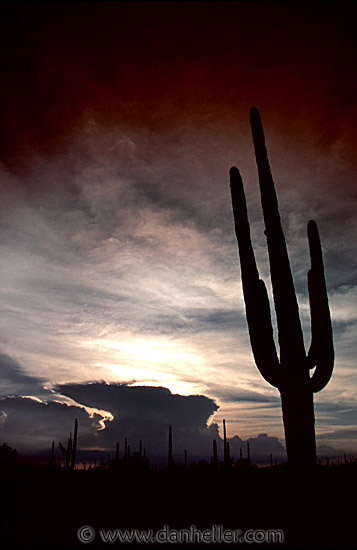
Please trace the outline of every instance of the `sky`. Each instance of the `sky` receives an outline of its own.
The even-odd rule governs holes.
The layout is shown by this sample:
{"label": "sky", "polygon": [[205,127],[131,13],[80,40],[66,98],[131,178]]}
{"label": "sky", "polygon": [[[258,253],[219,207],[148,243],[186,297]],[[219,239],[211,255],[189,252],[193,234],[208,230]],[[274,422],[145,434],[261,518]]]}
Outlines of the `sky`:
{"label": "sky", "polygon": [[177,454],[187,447],[195,454],[210,452],[212,438],[221,438],[223,417],[235,451],[249,440],[258,453],[283,453],[284,440],[279,392],[263,380],[253,360],[247,329],[229,187],[229,168],[237,165],[244,181],[253,242],[259,269],[271,295],[269,269],[248,109],[257,105],[261,114],[299,303],[306,348],[310,342],[310,318],[307,290],[309,256],[306,229],[309,218],[318,221],[334,332],[335,368],[330,384],[315,396],[316,434],[319,454],[357,453],[355,345],[356,313],[356,102],[356,7],[355,3],[245,2],[133,2],[1,3],[1,108],[0,298],[1,316],[0,349],[1,380],[0,421],[3,439],[20,450],[50,447],[52,439],[66,439],[76,417],[79,421],[80,445],[87,448],[112,448],[127,435],[134,441],[145,438],[152,453],[166,451],[167,427],[172,422]]}

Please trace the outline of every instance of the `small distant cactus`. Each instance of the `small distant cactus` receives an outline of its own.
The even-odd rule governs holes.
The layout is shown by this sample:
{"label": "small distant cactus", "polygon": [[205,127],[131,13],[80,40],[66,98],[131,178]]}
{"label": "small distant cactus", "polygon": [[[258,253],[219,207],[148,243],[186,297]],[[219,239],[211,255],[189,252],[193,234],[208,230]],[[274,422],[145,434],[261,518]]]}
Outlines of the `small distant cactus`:
{"label": "small distant cactus", "polygon": [[[316,463],[316,446],[315,439],[313,393],[322,390],[328,382],[332,374],[334,359],[334,353],[331,322],[324,273],[321,246],[316,222],[312,220],[308,222],[308,237],[311,261],[311,268],[308,274],[308,288],[310,301],[312,338],[309,353],[305,352],[303,336],[285,239],[280,218],[277,199],[269,164],[260,114],[256,108],[251,108],[251,125],[258,171],[263,213],[264,217],[274,301],[277,318],[280,358],[278,358],[273,337],[273,333],[268,296],[264,282],[260,280],[250,236],[250,231],[245,196],[241,177],[236,167],[231,168],[230,176],[235,229],[238,242],[244,297],[251,344],[255,361],[263,377],[271,384],[280,390],[288,461],[294,468],[312,468]],[[309,371],[316,367],[315,371],[311,377]]]}
{"label": "small distant cactus", "polygon": [[73,470],[75,466],[76,456],[77,445],[78,427],[78,420],[75,418],[74,435],[73,440],[71,431],[67,443],[66,449],[60,442],[59,447],[61,451],[65,458],[65,466],[68,470],[70,468]]}
{"label": "small distant cactus", "polygon": [[226,427],[226,423],[224,418],[223,420],[223,426],[224,444],[224,464],[227,464],[228,461],[227,446]]}

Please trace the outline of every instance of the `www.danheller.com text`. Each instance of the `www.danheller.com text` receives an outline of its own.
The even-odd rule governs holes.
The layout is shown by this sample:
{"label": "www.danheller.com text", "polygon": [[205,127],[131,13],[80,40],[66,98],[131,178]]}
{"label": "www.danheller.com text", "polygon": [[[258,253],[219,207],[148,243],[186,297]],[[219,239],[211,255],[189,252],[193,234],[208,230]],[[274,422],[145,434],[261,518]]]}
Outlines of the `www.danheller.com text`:
{"label": "www.danheller.com text", "polygon": [[222,525],[215,525],[208,529],[202,530],[198,529],[193,525],[186,529],[171,529],[167,524],[157,531],[132,529],[133,530],[109,529],[99,529],[97,533],[91,526],[84,526],[79,529],[77,534],[80,542],[85,543],[89,543],[94,541],[98,534],[101,541],[105,543],[112,543],[114,542],[127,543],[135,542],[140,543],[247,543],[284,543],[284,531],[277,529],[252,529],[244,531],[239,529],[224,529]]}

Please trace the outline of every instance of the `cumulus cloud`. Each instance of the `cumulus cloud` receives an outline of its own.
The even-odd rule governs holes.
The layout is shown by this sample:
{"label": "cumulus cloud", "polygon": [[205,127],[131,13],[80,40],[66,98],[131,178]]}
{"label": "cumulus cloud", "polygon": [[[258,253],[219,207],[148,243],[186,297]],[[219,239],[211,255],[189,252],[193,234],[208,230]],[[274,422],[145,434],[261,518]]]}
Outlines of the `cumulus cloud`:
{"label": "cumulus cloud", "polygon": [[96,435],[102,427],[100,421],[104,418],[98,414],[90,416],[84,408],[76,406],[71,406],[53,401],[45,403],[33,398],[8,397],[0,399],[0,410],[3,416],[2,425],[2,440],[15,447],[21,452],[30,452],[38,450],[50,449],[53,440],[57,449],[59,440],[66,446],[68,436],[73,429],[75,417],[79,420],[79,443],[82,447],[96,448]]}
{"label": "cumulus cloud", "polygon": [[271,453],[274,458],[281,460],[286,460],[286,453],[285,449],[278,439],[277,437],[270,437],[265,433],[261,433],[256,437],[252,438],[248,438],[247,443],[249,442],[251,459],[255,462],[265,462]]}
{"label": "cumulus cloud", "polygon": [[114,418],[111,422],[106,424],[106,429],[98,434],[98,441],[105,447],[114,448],[117,440],[123,442],[125,437],[135,450],[138,446],[139,440],[143,440],[149,455],[166,456],[169,424],[173,429],[174,447],[176,453],[183,454],[185,448],[189,449],[191,453],[207,455],[211,452],[212,444],[212,439],[219,437],[217,423],[208,424],[209,420],[218,407],[212,399],[202,395],[191,395],[185,396],[171,393],[167,388],[159,387],[131,386],[124,384],[91,383],[92,384],[69,384],[57,386],[56,390],[80,403],[92,407],[109,410],[113,414]]}
{"label": "cumulus cloud", "polygon": [[[169,424],[173,429],[174,454],[180,459],[187,448],[190,456],[209,459],[212,454],[212,440],[216,439],[219,455],[223,458],[223,439],[215,422],[210,421],[218,407],[212,399],[202,395],[194,395],[184,396],[171,393],[167,388],[135,386],[124,384],[91,383],[72,385],[68,384],[57,387],[57,391],[85,405],[110,410],[115,418],[106,425],[106,429],[97,434],[97,441],[109,448],[114,448],[116,440],[123,442],[125,436],[136,451],[140,439],[142,439],[149,455],[166,457]],[[261,434],[243,441],[238,435],[228,438],[231,446],[231,453],[237,460],[241,448],[245,454],[249,442],[253,460],[264,463],[271,452],[282,461],[286,457],[284,448],[276,437],[270,437],[266,434]],[[255,400],[258,396],[246,394],[245,398]]]}

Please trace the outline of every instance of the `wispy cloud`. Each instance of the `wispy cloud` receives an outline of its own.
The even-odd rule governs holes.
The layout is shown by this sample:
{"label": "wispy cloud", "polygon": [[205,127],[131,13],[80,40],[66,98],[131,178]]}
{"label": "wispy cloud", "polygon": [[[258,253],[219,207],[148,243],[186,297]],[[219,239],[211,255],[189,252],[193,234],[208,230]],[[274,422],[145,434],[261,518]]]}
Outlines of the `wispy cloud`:
{"label": "wispy cloud", "polygon": [[[282,428],[278,393],[264,382],[254,364],[250,348],[241,288],[239,262],[234,234],[227,177],[228,167],[237,161],[243,173],[257,263],[270,292],[269,271],[255,168],[247,130],[234,128],[225,119],[221,126],[196,128],[191,124],[176,135],[162,133],[155,142],[149,132],[106,127],[92,115],[73,133],[71,147],[50,157],[34,157],[32,167],[20,176],[3,169],[1,297],[2,321],[2,348],[21,363],[27,374],[51,384],[100,380],[162,386],[183,394],[202,393],[216,400],[221,407],[216,419],[229,415],[231,428],[245,436],[267,430],[281,436]],[[352,303],[356,292],[351,280],[355,260],[348,244],[352,238],[354,220],[352,200],[347,199],[350,177],[349,166],[328,161],[330,151],[315,152],[313,139],[307,152],[300,141],[288,144],[284,152],[281,134],[273,132],[269,138],[272,162],[298,295],[307,346],[309,341],[310,321],[306,280],[309,258],[305,224],[310,217],[316,217],[320,225],[335,335],[336,367],[331,384],[317,399],[318,403],[345,391],[345,378],[351,376],[354,359],[354,332],[356,321]],[[333,186],[337,176],[345,182],[339,190]],[[317,407],[317,422],[326,423]],[[229,139],[235,131],[238,137],[233,145]],[[349,400],[356,397],[349,383]],[[222,137],[218,144],[216,138],[218,129]],[[254,413],[249,403],[257,403]]]}

